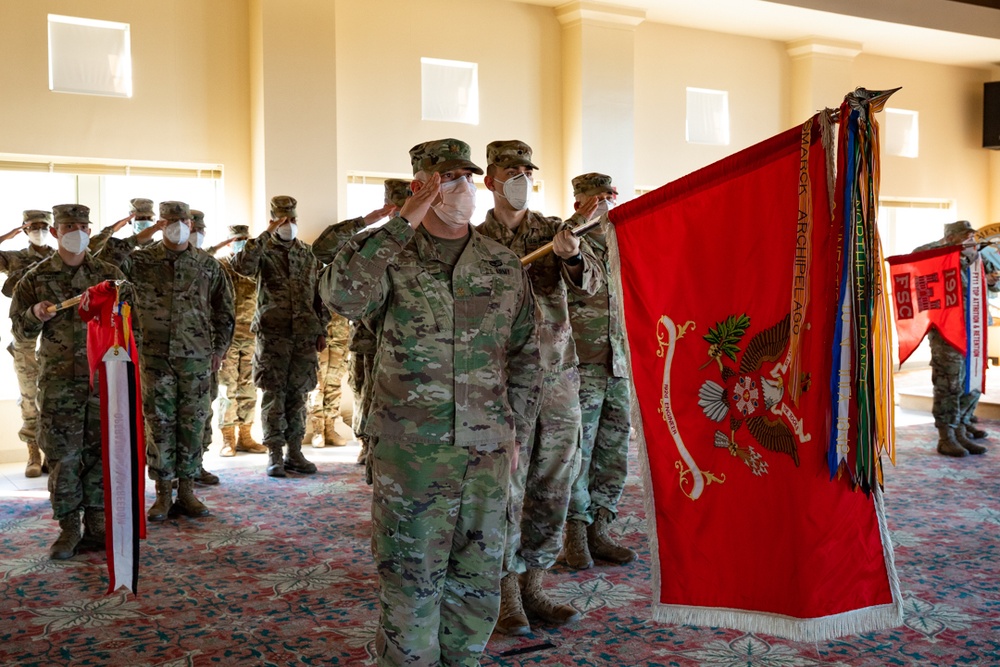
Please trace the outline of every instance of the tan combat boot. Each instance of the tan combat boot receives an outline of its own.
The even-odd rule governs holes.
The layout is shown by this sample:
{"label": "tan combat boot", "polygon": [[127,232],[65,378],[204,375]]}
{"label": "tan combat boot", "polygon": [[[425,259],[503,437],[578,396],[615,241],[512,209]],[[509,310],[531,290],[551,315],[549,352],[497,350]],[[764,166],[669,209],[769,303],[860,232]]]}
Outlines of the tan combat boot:
{"label": "tan combat boot", "polygon": [[150,521],[166,521],[172,504],[172,480],[155,480],[156,496],[156,500],[147,513],[147,519]]}
{"label": "tan combat boot", "polygon": [[957,442],[953,427],[949,426],[938,427],[939,437],[937,448],[937,453],[947,456],[958,457],[962,457],[966,456],[968,452]]}
{"label": "tan combat boot", "polygon": [[26,478],[38,478],[42,473],[42,462],[41,453],[37,444],[33,443],[27,443],[28,453],[28,459],[24,474]]}
{"label": "tan combat boot", "polygon": [[172,505],[171,512],[182,514],[189,517],[201,517],[206,516],[210,513],[208,508],[193,494],[194,484],[193,480],[187,479],[180,479],[178,485],[178,492],[176,501]]}
{"label": "tan combat boot", "polygon": [[270,446],[269,451],[269,462],[266,471],[266,475],[273,477],[286,477],[286,471],[284,465],[282,447],[280,444]]}
{"label": "tan combat boot", "polygon": [[326,419],[324,428],[325,436],[325,444],[329,446],[339,447],[346,446],[347,440],[336,430],[337,419]]}
{"label": "tan combat boot", "polygon": [[546,571],[541,569],[529,569],[521,578],[521,592],[524,608],[529,617],[534,617],[551,624],[560,625],[576,621],[580,618],[580,613],[570,606],[556,603],[543,591],[543,580]]}
{"label": "tan combat boot", "polygon": [[593,559],[590,552],[587,538],[588,528],[584,521],[574,520],[568,520],[564,530],[562,560],[570,567],[577,570],[585,570],[593,566]]}
{"label": "tan combat boot", "polygon": [[325,428],[325,421],[320,415],[313,417],[308,417],[307,433],[303,440],[303,445],[310,444],[314,448],[324,448],[327,443]]}
{"label": "tan combat boot", "polygon": [[968,427],[962,424],[960,424],[954,428],[955,441],[970,454],[975,455],[981,455],[986,453],[987,449],[983,446],[972,441],[967,431]]}
{"label": "tan combat boot", "polygon": [[604,508],[599,508],[594,523],[587,528],[587,537],[591,555],[597,559],[621,565],[629,563],[636,559],[636,552],[618,543],[611,537],[609,528],[613,520],[612,512]]}
{"label": "tan combat boot", "polygon": [[59,519],[60,533],[56,540],[51,546],[49,550],[49,557],[53,560],[66,560],[73,557],[76,553],[76,549],[81,539],[81,529],[80,516],[78,511],[74,511],[71,515]]}
{"label": "tan combat boot", "polygon": [[495,631],[508,636],[516,636],[529,634],[531,629],[522,604],[520,586],[517,573],[510,573],[502,578],[500,587],[501,595],[501,602],[498,620],[495,626]]}
{"label": "tan combat boot", "polygon": [[238,438],[236,445],[236,451],[240,452],[257,453],[267,453],[269,448],[253,440],[251,433],[251,424],[239,424]]}
{"label": "tan combat boot", "polygon": [[97,551],[105,549],[106,543],[105,512],[103,508],[92,508],[88,507],[84,509],[83,522],[83,534],[79,546],[79,550]]}
{"label": "tan combat boot", "polygon": [[237,442],[235,426],[227,426],[220,429],[223,437],[223,444],[220,450],[220,457],[233,457],[236,453]]}
{"label": "tan combat boot", "polygon": [[302,474],[314,474],[317,470],[316,465],[304,458],[301,449],[301,444],[295,443],[289,443],[287,449],[287,454],[284,460],[284,466],[285,470]]}

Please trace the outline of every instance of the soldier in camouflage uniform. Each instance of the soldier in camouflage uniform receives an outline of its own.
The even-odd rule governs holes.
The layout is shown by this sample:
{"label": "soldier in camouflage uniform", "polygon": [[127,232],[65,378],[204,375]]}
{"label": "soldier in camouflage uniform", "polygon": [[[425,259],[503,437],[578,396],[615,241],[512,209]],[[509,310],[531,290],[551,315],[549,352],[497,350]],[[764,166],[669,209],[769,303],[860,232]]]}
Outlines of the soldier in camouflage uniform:
{"label": "soldier in camouflage uniform", "polygon": [[[76,307],[49,313],[49,307],[65,301],[106,280],[123,279],[121,272],[87,253],[90,225],[88,207],[75,204],[54,206],[54,225],[51,232],[58,240],[59,250],[27,271],[15,287],[10,314],[15,338],[20,342],[34,342],[40,335],[37,405],[39,409],[37,428],[38,443],[47,457],[50,470],[48,485],[54,518],[59,522],[60,534],[48,552],[53,560],[71,559],[79,546],[104,547],[104,504],[99,401],[96,382],[92,386],[86,348],[87,324],[81,320]],[[86,531],[81,535],[81,510]]]}
{"label": "soldier in camouflage uniform", "polygon": [[[933,327],[928,333],[930,347],[933,389],[933,406],[932,410],[939,435],[937,450],[939,454],[955,457],[983,454],[987,451],[984,446],[973,441],[985,438],[987,433],[973,425],[972,420],[981,392],[977,387],[965,393],[965,359],[963,354],[949,344]],[[975,232],[970,222],[963,220],[944,225],[944,238],[917,248],[914,252],[945,246],[963,246],[960,263],[963,292],[967,285],[965,269],[978,258],[974,237]],[[990,282],[996,282],[996,277],[989,277]]]}
{"label": "soldier in camouflage uniform", "polygon": [[[253,360],[253,380],[263,393],[261,407],[265,445],[269,451],[268,476],[286,477],[286,470],[303,474],[314,474],[317,467],[302,456],[301,447],[305,432],[306,398],[316,382],[319,352],[325,348],[325,334],[329,311],[321,304],[316,289],[320,266],[309,245],[297,239],[296,200],[288,196],[274,196],[271,201],[271,222],[260,236],[248,240],[242,251],[231,257],[231,266],[237,273],[257,279],[257,308],[251,329],[256,334],[256,348]],[[287,455],[282,460],[282,451],[287,445]]]}
{"label": "soldier in camouflage uniform", "polygon": [[[154,226],[125,241],[133,250],[123,258],[122,269],[134,284],[136,333],[141,365],[144,415],[153,439],[146,448],[150,475],[156,482],[156,501],[147,512],[150,521],[163,521],[172,513],[201,518],[210,511],[194,494],[193,484],[202,471],[203,434],[210,408],[210,374],[219,368],[233,334],[233,299],[232,290],[219,262],[207,254],[192,247],[190,241],[192,219],[188,204],[176,201],[160,202],[160,218]],[[135,247],[144,237],[163,230],[163,240],[139,248]],[[172,481],[178,479],[176,504],[172,502]],[[103,254],[114,249],[111,238]]]}
{"label": "soldier in camouflage uniform", "polygon": [[152,200],[141,198],[130,199],[130,215],[107,226],[90,239],[89,251],[96,256],[103,250],[109,239],[127,223],[132,221],[133,227],[133,233],[138,233],[154,224],[155,220],[154,204]]}
{"label": "soldier in camouflage uniform", "polygon": [[[266,453],[268,448],[253,440],[251,433],[257,401],[257,392],[252,375],[252,361],[256,339],[250,327],[256,310],[257,286],[256,280],[233,271],[230,256],[220,261],[234,289],[235,305],[235,328],[233,340],[219,373],[219,383],[226,387],[226,394],[220,401],[220,427],[223,437],[223,445],[219,455],[226,457],[235,456],[236,452]],[[245,225],[231,225],[229,231],[234,254],[242,250],[249,235],[249,227]]]}
{"label": "soldier in camouflage uniform", "polygon": [[[36,437],[36,425],[38,413],[36,403],[38,368],[35,339],[20,342],[15,339],[7,348],[13,358],[20,391],[19,404],[23,422],[18,435],[27,448],[29,454],[24,476],[31,478],[40,476],[43,471],[43,463]],[[8,275],[2,289],[4,296],[11,297],[18,281],[35,264],[51,256],[55,252],[46,242],[52,217],[50,211],[26,210],[23,214],[23,224],[0,237],[0,244],[24,232],[30,240],[26,248],[12,251],[0,251],[0,271]]]}
{"label": "soldier in camouflage uniform", "polygon": [[[619,318],[618,305],[610,289],[610,280],[606,280],[599,291],[589,297],[570,292],[569,310],[575,344],[580,363],[580,401],[582,418],[581,463],[579,472],[573,483],[564,539],[563,553],[566,563],[576,570],[592,567],[594,558],[618,564],[627,564],[636,558],[635,552],[615,542],[607,530],[615,517],[627,475],[630,428],[630,399],[624,333]],[[605,214],[614,201],[615,193],[611,177],[597,173],[588,173],[572,179],[573,190],[578,206],[586,197],[597,196],[599,203],[595,218]],[[610,278],[611,270],[607,242],[602,228],[587,234],[588,243],[601,264],[606,278]]]}
{"label": "soldier in camouflage uniform", "polygon": [[374,388],[367,432],[377,437],[373,445],[372,549],[380,580],[380,622],[375,636],[378,665],[477,665],[497,618],[508,486],[517,435],[533,420],[537,407],[539,360],[533,329],[534,304],[519,258],[469,225],[476,198],[471,174],[483,172],[470,161],[468,145],[455,139],[423,143],[411,149],[414,194],[384,227],[353,237],[322,274],[321,293],[330,307],[356,322],[380,317],[379,343],[371,381]]}
{"label": "soldier in camouflage uniform", "polygon": [[497,630],[505,634],[527,634],[530,630],[528,614],[546,623],[561,624],[579,619],[579,613],[569,605],[556,604],[543,590],[544,573],[554,565],[560,550],[571,490],[579,465],[580,414],[578,361],[569,318],[566,294],[571,291],[593,296],[603,283],[603,272],[587,243],[570,234],[572,227],[583,223],[598,206],[593,196],[568,223],[527,209],[533,176],[532,150],[526,143],[515,141],[494,141],[487,146],[488,165],[485,185],[493,192],[495,205],[478,230],[509,248],[521,257],[552,241],[554,252],[535,261],[527,269],[536,303],[536,321],[544,375],[539,417],[528,432],[518,434],[520,450],[518,468],[512,478],[504,578],[501,589],[503,602]]}

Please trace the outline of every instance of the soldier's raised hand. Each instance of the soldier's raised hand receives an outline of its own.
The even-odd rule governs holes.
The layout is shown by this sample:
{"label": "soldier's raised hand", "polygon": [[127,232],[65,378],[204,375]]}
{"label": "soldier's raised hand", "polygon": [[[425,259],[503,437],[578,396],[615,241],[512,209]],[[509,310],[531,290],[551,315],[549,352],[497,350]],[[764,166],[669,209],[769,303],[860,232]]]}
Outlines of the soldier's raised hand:
{"label": "soldier's raised hand", "polygon": [[26,228],[22,225],[20,225],[15,228],[1,236],[0,237],[0,242],[6,241],[12,239],[24,230]]}
{"label": "soldier's raised hand", "polygon": [[408,198],[399,212],[399,216],[405,219],[413,229],[417,229],[423,220],[439,193],[441,181],[440,173],[434,172],[426,182],[414,181],[421,184],[415,193]]}
{"label": "soldier's raised hand", "polygon": [[576,211],[576,213],[582,216],[585,221],[589,221],[594,215],[598,208],[599,200],[596,195],[591,195],[584,198],[580,203]]}
{"label": "soldier's raised hand", "polygon": [[366,226],[370,225],[394,213],[397,207],[390,203],[379,209],[375,210],[364,216],[364,221]]}

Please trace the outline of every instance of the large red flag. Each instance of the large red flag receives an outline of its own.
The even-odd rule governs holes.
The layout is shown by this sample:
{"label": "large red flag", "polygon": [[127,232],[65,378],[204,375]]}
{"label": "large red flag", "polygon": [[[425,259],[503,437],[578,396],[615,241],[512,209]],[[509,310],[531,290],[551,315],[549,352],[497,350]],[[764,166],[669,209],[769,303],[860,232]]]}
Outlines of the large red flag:
{"label": "large red flag", "polygon": [[961,248],[957,246],[945,246],[910,254],[890,257],[886,259],[890,267],[890,281],[895,309],[895,319],[899,345],[900,366],[916,349],[933,325],[945,340],[964,355],[967,349],[966,318],[962,295],[960,259]]}
{"label": "large red flag", "polygon": [[822,134],[813,120],[610,211],[633,381],[635,420],[643,444],[653,565],[655,617],[664,621],[731,627],[809,641],[897,625],[901,618],[901,604],[878,484],[871,494],[857,492],[849,475],[831,480],[827,459],[831,430],[831,373],[843,261],[844,225],[833,220],[829,200],[834,184],[824,143],[835,144],[830,126]]}

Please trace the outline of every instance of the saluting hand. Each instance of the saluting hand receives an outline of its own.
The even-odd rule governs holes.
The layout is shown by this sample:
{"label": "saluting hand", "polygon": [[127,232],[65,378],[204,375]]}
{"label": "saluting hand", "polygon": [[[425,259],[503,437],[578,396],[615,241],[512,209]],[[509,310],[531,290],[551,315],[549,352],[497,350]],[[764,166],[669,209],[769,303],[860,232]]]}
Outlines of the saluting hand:
{"label": "saluting hand", "polygon": [[136,239],[141,244],[151,240],[154,235],[159,231],[163,230],[167,225],[167,220],[163,219],[159,219],[152,225],[144,229],[136,234]]}
{"label": "saluting hand", "polygon": [[6,241],[11,239],[18,235],[24,228],[21,224],[19,226],[1,236],[0,237],[0,242]]}
{"label": "saluting hand", "polygon": [[588,221],[592,218],[598,207],[599,201],[598,197],[595,194],[584,198],[580,203],[576,211],[576,213],[581,215],[584,219],[584,221]]}
{"label": "saluting hand", "polygon": [[366,226],[370,225],[392,214],[396,211],[397,207],[390,203],[379,209],[375,210],[364,216],[363,220],[364,220]]}
{"label": "saluting hand", "polygon": [[414,230],[418,228],[439,193],[441,181],[440,173],[434,172],[426,182],[422,182],[420,187],[412,196],[408,198],[399,212],[399,216],[405,219]]}
{"label": "saluting hand", "polygon": [[276,220],[271,220],[268,226],[266,231],[273,234],[276,233],[277,229],[287,221],[290,219],[287,217],[282,217]]}

